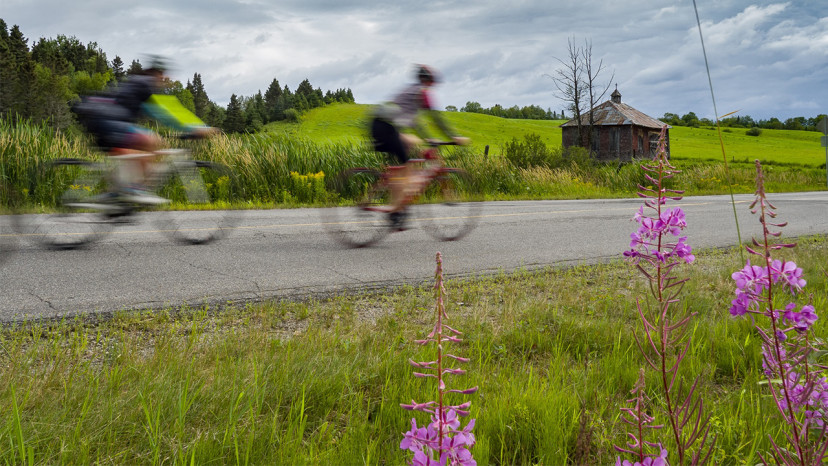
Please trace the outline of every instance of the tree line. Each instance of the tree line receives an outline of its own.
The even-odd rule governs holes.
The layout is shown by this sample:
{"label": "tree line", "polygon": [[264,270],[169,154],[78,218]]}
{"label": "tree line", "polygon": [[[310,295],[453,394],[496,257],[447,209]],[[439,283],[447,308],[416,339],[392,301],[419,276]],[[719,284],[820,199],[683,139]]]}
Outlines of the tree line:
{"label": "tree line", "polygon": [[[719,123],[722,127],[745,128],[778,129],[809,131],[817,131],[816,127],[821,119],[828,117],[828,115],[824,114],[820,114],[813,117],[807,118],[803,116],[789,118],[783,121],[775,117],[764,119],[755,120],[748,115],[742,116],[732,116],[721,119]],[[715,121],[705,118],[698,118],[694,112],[688,112],[687,114],[680,116],[674,113],[665,113],[660,120],[665,123],[672,126],[686,126],[690,127],[711,126],[715,126]]]}
{"label": "tree line", "polygon": [[[498,104],[488,108],[484,108],[479,102],[470,101],[460,108],[461,112],[479,113],[503,118],[514,119],[556,120],[561,119],[566,119],[564,112],[558,113],[549,109],[545,110],[539,106],[533,105],[521,107],[516,105],[508,108],[505,108]],[[459,111],[456,107],[451,105],[446,107],[446,111]]]}
{"label": "tree line", "polygon": [[[130,75],[142,71],[141,60],[132,60],[128,68],[118,55],[111,62],[95,41],[85,44],[76,38],[59,35],[55,38],[41,38],[30,47],[27,39],[16,24],[10,28],[0,17],[0,116],[24,119],[39,123],[44,122],[57,129],[64,130],[72,126],[75,120],[70,108],[81,96],[111,90]],[[303,80],[294,91],[274,78],[264,94],[260,91],[251,96],[232,95],[226,108],[209,99],[199,72],[192,79],[183,84],[178,81],[166,81],[164,92],[177,96],[184,106],[193,112],[208,124],[232,133],[259,131],[266,123],[282,120],[297,121],[302,112],[336,102],[354,103],[355,99],[350,88],[324,92],[312,86],[308,79]]]}

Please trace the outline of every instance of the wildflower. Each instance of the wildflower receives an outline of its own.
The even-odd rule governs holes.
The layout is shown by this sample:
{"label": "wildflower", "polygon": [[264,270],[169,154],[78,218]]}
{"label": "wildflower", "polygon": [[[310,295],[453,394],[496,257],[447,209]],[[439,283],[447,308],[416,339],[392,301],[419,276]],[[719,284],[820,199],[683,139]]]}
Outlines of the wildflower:
{"label": "wildflower", "polygon": [[668,452],[664,449],[662,449],[658,457],[646,457],[640,462],[631,462],[628,460],[622,460],[618,457],[615,464],[617,466],[669,466],[667,459]]}
{"label": "wildflower", "polygon": [[464,428],[460,429],[461,425],[460,417],[469,416],[470,401],[455,405],[446,403],[444,397],[446,393],[469,394],[476,392],[478,387],[463,389],[447,389],[444,376],[449,375],[461,375],[467,373],[464,369],[448,366],[449,359],[460,363],[470,362],[467,358],[448,353],[443,354],[444,344],[450,342],[461,342],[461,332],[445,324],[448,317],[444,305],[444,294],[441,253],[437,253],[436,288],[437,292],[436,321],[430,332],[425,339],[414,340],[417,344],[426,345],[434,342],[437,352],[436,360],[420,362],[409,359],[410,365],[424,372],[412,372],[416,378],[436,378],[437,384],[438,400],[421,403],[412,400],[410,404],[401,404],[402,409],[425,412],[431,414],[431,421],[426,427],[417,427],[416,420],[411,419],[411,429],[405,433],[399,448],[415,453],[408,464],[419,466],[445,465],[462,466],[477,466],[469,450],[475,443],[475,438],[471,431],[475,424],[475,419],[471,419]]}
{"label": "wildflower", "polygon": [[797,267],[795,263],[790,261],[784,262],[778,260],[774,260],[771,266],[772,273],[774,274],[774,283],[783,280],[788,286],[792,294],[806,285],[806,281],[801,278],[803,272],[802,269]]}

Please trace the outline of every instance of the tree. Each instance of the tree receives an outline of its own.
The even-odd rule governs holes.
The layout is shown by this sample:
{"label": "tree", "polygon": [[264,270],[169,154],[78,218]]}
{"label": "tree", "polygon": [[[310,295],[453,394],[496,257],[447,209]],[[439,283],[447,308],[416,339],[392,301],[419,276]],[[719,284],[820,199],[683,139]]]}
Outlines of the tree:
{"label": "tree", "polygon": [[222,127],[225,132],[232,133],[242,133],[245,129],[245,120],[241,104],[236,94],[232,94],[226,112]]}
{"label": "tree", "polygon": [[601,85],[598,80],[600,75],[605,69],[603,64],[603,60],[599,60],[597,65],[593,67],[592,52],[592,42],[587,39],[580,51],[581,55],[584,74],[584,89],[589,107],[588,116],[587,147],[592,147],[595,123],[594,116],[594,109],[600,103],[610,86],[611,82],[614,77],[614,72],[607,81],[605,86],[601,90]]}
{"label": "tree", "polygon": [[266,112],[264,99],[260,90],[257,94],[249,98],[243,99],[243,111],[245,118],[245,130],[248,132],[255,132],[260,130],[266,121]]}
{"label": "tree", "polygon": [[27,40],[20,30],[18,25],[14,25],[6,38],[7,57],[4,61],[10,66],[10,80],[2,84],[8,93],[8,107],[1,110],[9,110],[23,117],[28,117],[32,116],[33,101],[32,84],[35,80],[35,64],[30,56]]}
{"label": "tree", "polygon": [[138,60],[133,59],[131,63],[130,67],[127,71],[127,74],[133,74],[140,73],[143,69],[142,65],[139,60]]}
{"label": "tree", "polygon": [[482,105],[477,102],[467,102],[460,110],[461,112],[478,113],[482,113]]}
{"label": "tree", "polygon": [[583,85],[584,87],[583,76],[584,67],[583,60],[583,55],[575,44],[573,39],[568,39],[568,56],[566,61],[556,58],[563,68],[558,68],[552,78],[557,89],[557,97],[566,103],[569,110],[573,112],[573,117],[576,123],[576,140],[578,145],[583,145],[584,141],[582,135],[583,130],[582,126],[581,115],[583,108]]}
{"label": "tree", "polygon": [[699,126],[699,120],[695,113],[691,111],[681,117],[684,126],[697,127]]}
{"label": "tree", "polygon": [[116,55],[112,62],[112,68],[115,79],[119,82],[123,80],[126,75],[126,73],[123,68],[124,64],[121,58]]}
{"label": "tree", "polygon": [[282,94],[282,91],[278,80],[274,78],[268,88],[264,95],[266,114],[267,122],[279,119],[278,108],[279,99]]}
{"label": "tree", "polygon": [[195,73],[192,82],[187,84],[187,88],[191,93],[193,97],[194,108],[194,112],[198,117],[203,119],[207,112],[210,101],[207,95],[199,73]]}

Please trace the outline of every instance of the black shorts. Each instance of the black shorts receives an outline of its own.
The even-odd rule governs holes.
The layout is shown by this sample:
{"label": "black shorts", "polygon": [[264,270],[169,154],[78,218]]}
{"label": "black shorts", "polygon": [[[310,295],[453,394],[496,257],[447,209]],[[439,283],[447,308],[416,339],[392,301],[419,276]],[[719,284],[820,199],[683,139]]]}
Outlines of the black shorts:
{"label": "black shorts", "polygon": [[378,118],[374,118],[371,125],[371,135],[373,142],[374,149],[379,152],[382,152],[390,155],[392,159],[392,163],[405,164],[409,159],[406,147],[400,136],[399,132],[392,124],[385,120]]}
{"label": "black shorts", "polygon": [[133,149],[138,135],[143,134],[153,134],[153,131],[130,122],[99,118],[90,121],[87,126],[90,133],[94,136],[96,144],[101,150],[107,151],[114,148]]}

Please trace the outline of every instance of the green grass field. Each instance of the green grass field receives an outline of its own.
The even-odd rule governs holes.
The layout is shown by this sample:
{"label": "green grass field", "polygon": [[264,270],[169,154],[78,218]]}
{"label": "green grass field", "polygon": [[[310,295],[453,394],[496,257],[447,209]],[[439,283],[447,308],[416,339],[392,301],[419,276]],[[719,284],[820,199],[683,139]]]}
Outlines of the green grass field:
{"label": "green grass field", "polygon": [[[821,133],[815,132],[780,130],[763,130],[760,136],[747,136],[744,128],[724,128],[722,134],[728,161],[759,161],[818,167],[825,164],[825,152],[820,143]],[[566,120],[543,121],[539,120],[517,120],[500,118],[487,115],[459,112],[442,112],[446,119],[459,133],[472,139],[473,148],[480,152],[488,144],[491,154],[500,154],[504,144],[515,138],[521,140],[527,133],[537,133],[548,146],[561,146],[561,126]],[[357,104],[340,104],[315,109],[303,115],[301,123],[272,123],[267,128],[272,131],[283,131],[297,137],[307,138],[319,144],[331,143],[360,142],[365,141],[365,132],[370,106]],[[673,127],[670,131],[672,155],[676,160],[721,161],[723,156],[716,128]]]}

